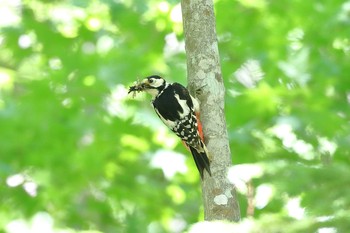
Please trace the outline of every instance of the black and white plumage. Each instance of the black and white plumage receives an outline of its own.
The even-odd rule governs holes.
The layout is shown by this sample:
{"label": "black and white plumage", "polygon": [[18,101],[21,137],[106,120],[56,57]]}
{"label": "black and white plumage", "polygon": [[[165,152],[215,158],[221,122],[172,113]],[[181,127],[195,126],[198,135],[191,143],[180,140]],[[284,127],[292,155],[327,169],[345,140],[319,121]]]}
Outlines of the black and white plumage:
{"label": "black and white plumage", "polygon": [[153,75],[142,80],[140,84],[138,84],[138,91],[144,91],[152,95],[152,104],[157,114],[162,121],[167,126],[189,147],[201,176],[202,179],[203,177],[204,168],[211,176],[209,157],[207,149],[199,134],[198,130],[200,122],[196,116],[196,112],[199,112],[199,105],[196,99],[191,96],[185,87],[178,83],[167,83],[164,79],[157,75]]}

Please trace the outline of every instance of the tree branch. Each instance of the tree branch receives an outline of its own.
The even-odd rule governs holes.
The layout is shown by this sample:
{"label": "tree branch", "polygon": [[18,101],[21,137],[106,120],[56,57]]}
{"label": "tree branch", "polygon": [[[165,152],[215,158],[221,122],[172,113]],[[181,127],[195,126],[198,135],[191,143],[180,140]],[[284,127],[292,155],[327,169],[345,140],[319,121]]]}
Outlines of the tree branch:
{"label": "tree branch", "polygon": [[231,164],[231,156],[224,112],[224,101],[225,89],[223,83],[220,64],[215,25],[215,18],[212,0],[182,0],[181,2],[184,27],[186,52],[187,56],[187,72],[190,90],[193,94],[195,90],[200,90],[196,97],[201,101],[201,118],[206,143],[212,160],[211,164],[212,178],[206,172],[202,183],[202,187],[205,216],[205,220],[219,220],[238,221],[240,218],[240,213],[234,186],[227,180],[227,171]]}

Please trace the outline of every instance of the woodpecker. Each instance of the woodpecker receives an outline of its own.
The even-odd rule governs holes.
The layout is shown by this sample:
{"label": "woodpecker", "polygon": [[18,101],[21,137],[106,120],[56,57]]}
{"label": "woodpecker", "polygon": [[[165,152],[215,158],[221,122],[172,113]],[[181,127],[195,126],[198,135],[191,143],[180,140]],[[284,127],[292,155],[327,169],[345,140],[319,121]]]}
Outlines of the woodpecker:
{"label": "woodpecker", "polygon": [[168,83],[161,77],[157,75],[152,75],[139,82],[134,86],[130,87],[129,92],[137,92],[144,91],[152,96],[151,103],[156,113],[163,123],[175,133],[187,146],[191,152],[198,170],[202,179],[204,174],[204,168],[211,177],[211,174],[209,158],[209,154],[201,136],[200,136],[202,128],[199,119],[199,104],[197,100],[189,94],[189,92],[185,87],[178,83]]}

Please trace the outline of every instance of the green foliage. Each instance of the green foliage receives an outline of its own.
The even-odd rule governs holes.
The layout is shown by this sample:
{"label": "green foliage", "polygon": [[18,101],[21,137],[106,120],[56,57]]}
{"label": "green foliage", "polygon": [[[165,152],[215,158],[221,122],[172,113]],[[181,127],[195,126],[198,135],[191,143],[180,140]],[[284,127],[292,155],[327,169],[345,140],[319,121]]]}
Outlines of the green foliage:
{"label": "green foliage", "polygon": [[[27,0],[20,3],[5,0],[2,7],[8,15],[0,16],[0,225],[4,232],[17,232],[20,219],[27,221],[26,226],[35,232],[36,223],[53,222],[51,228],[75,232],[181,232],[202,219],[201,199],[199,177],[191,158],[175,137],[161,125],[148,103],[149,99],[141,95],[134,100],[127,96],[125,88],[138,78],[154,73],[158,73],[185,84],[186,64],[182,41],[183,35],[177,12],[178,2],[138,1],[84,1],[78,0],[56,1]],[[236,180],[243,219],[247,217],[248,186],[255,187],[254,225],[266,232],[317,232],[321,228],[336,232],[344,232],[350,227],[348,222],[350,199],[348,185],[350,181],[349,106],[350,68],[348,64],[350,55],[348,2],[327,0],[322,2],[298,1],[283,2],[219,0],[215,3],[220,54],[224,80],[227,89],[226,114],[234,165],[252,164],[262,172],[255,173],[253,169],[244,169],[228,178]],[[157,154],[178,171],[174,176],[164,173],[156,161]],[[185,164],[188,169],[181,169],[183,157],[170,151],[186,154]]]}

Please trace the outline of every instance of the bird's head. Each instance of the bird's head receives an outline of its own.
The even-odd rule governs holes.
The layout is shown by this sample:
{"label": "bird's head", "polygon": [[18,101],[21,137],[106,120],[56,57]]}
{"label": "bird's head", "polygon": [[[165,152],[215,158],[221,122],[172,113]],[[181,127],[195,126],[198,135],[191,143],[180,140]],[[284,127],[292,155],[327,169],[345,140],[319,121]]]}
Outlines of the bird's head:
{"label": "bird's head", "polygon": [[153,99],[154,98],[165,88],[167,83],[166,82],[163,78],[157,75],[153,75],[148,77],[147,77],[141,81],[141,84],[142,90],[152,95]]}

